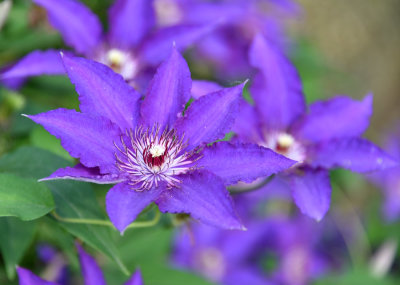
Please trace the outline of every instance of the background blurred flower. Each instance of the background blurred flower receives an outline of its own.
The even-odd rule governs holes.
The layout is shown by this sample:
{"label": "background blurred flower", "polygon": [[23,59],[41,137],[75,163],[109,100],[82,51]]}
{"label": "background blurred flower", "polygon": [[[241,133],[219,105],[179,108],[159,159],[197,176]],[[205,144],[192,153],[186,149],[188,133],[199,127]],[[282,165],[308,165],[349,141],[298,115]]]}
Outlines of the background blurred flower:
{"label": "background blurred flower", "polygon": [[[125,80],[139,87],[143,87],[147,85],[150,74],[154,72],[153,68],[169,55],[173,42],[178,50],[184,50],[206,33],[213,27],[213,23],[208,23],[201,25],[177,25],[166,28],[156,29],[152,1],[144,0],[116,0],[109,12],[109,31],[105,34],[98,18],[85,6],[77,0],[34,0],[34,2],[47,10],[51,24],[60,32],[66,44],[74,49],[77,54],[104,63],[123,76]],[[66,74],[58,50],[48,50],[46,51],[34,51],[13,65],[4,68],[0,75],[0,79],[4,84],[18,82],[29,76],[34,76],[46,74]]]}
{"label": "background blurred flower", "polygon": [[[102,272],[100,268],[94,259],[94,258],[87,254],[79,244],[77,244],[81,269],[85,285],[105,285],[106,283]],[[21,267],[18,267],[17,270],[19,278],[19,285],[56,285],[61,283],[56,282],[52,282],[44,280],[39,277],[35,275],[30,271]],[[143,281],[139,270],[137,270],[128,281],[125,282],[124,285],[143,285]]]}
{"label": "background blurred flower", "polygon": [[369,172],[393,167],[399,164],[395,160],[369,141],[361,138],[362,133],[367,129],[372,111],[372,96],[367,96],[361,103],[344,96],[339,96],[324,102],[316,102],[312,104],[307,112],[300,79],[295,69],[291,64],[281,53],[267,42],[261,35],[255,37],[249,56],[251,64],[259,70],[250,89],[251,95],[255,103],[254,107],[243,101],[241,114],[234,130],[238,136],[239,140],[251,141],[272,149],[300,163],[285,174],[290,183],[294,200],[302,212],[317,220],[321,220],[329,208],[330,203],[331,189],[328,169],[343,168],[358,172]]}

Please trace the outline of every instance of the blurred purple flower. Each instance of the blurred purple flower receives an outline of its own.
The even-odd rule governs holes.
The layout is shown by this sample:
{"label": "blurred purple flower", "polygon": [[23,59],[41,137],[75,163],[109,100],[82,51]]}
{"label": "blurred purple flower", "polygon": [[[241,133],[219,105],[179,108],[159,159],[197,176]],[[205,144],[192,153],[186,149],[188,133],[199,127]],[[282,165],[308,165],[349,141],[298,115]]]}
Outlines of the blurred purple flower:
{"label": "blurred purple flower", "polygon": [[[367,177],[383,190],[384,198],[383,212],[386,219],[391,222],[397,220],[400,216],[400,166],[392,168],[372,174]],[[398,161],[400,161],[400,129],[399,127],[389,135],[386,140],[385,146],[385,150],[393,156]]]}
{"label": "blurred purple flower", "polygon": [[224,0],[220,1],[190,0],[154,0],[158,23],[161,27],[179,23],[192,24],[203,24],[218,21],[219,23],[218,27],[209,33],[196,44],[193,55],[195,59],[194,64],[199,63],[204,64],[204,62],[211,63],[212,68],[222,80],[244,78],[248,75],[251,70],[247,60],[248,49],[253,38],[257,33],[261,33],[272,43],[280,47],[286,47],[288,39],[285,36],[282,28],[284,19],[298,15],[300,10],[299,6],[294,1],[288,0]]}
{"label": "blurred purple flower", "polygon": [[[336,252],[319,250],[321,244],[327,245],[322,236],[326,235],[331,239],[335,239],[339,236],[334,232],[328,234],[326,226],[317,225],[301,218],[289,218],[282,216],[275,216],[262,221],[248,220],[248,231],[244,232],[227,231],[198,224],[192,225],[177,235],[174,243],[173,260],[175,264],[181,267],[190,269],[201,274],[211,280],[220,284],[230,285],[249,284],[255,285],[260,284],[279,284],[302,285],[309,284],[309,281],[330,270],[334,270],[336,266],[334,261]],[[276,265],[272,268],[265,268],[265,262],[270,261]]]}
{"label": "blurred purple flower", "polygon": [[[32,0],[34,2],[47,10],[51,24],[60,32],[66,44],[74,49],[76,53],[109,66],[116,72],[121,74],[126,81],[138,86],[146,85],[149,71],[167,57],[171,50],[173,41],[178,50],[184,50],[212,28],[213,24],[209,22],[204,24],[188,24],[176,25],[164,28],[156,28],[156,21],[152,0],[116,0],[109,11],[109,26],[108,33],[104,33],[99,19],[85,6],[77,0]],[[34,51],[13,65],[3,69],[0,75],[0,80],[10,86],[17,86],[25,77],[47,74],[65,74],[65,70],[58,51],[53,50]]]}
{"label": "blurred purple flower", "polygon": [[372,96],[368,95],[360,102],[345,96],[339,96],[326,101],[319,101],[311,104],[307,113],[300,79],[295,69],[285,57],[261,36],[257,35],[254,40],[249,55],[250,64],[259,71],[255,77],[250,92],[256,105],[252,106],[243,101],[240,115],[234,128],[239,140],[254,142],[278,152],[289,158],[300,162],[281,177],[289,181],[294,201],[303,213],[317,220],[321,220],[329,208],[330,202],[331,188],[328,169],[343,168],[358,172],[367,172],[385,169],[399,165],[396,161],[379,148],[361,136],[368,126],[370,117],[372,113]]}
{"label": "blurred purple flower", "polygon": [[[105,285],[106,283],[102,272],[100,268],[96,262],[93,257],[86,253],[81,246],[77,244],[81,269],[84,280],[84,285]],[[24,268],[18,267],[17,271],[19,278],[19,285],[56,285],[60,283],[54,282],[46,281],[37,276],[30,271]],[[137,270],[128,281],[125,282],[124,285],[143,285],[143,281],[142,279],[140,270]]]}
{"label": "blurred purple flower", "polygon": [[55,281],[58,285],[65,285],[69,284],[70,278],[70,274],[67,265],[65,257],[60,253],[56,251],[58,250],[49,244],[45,243],[41,243],[37,245],[36,249],[39,260],[46,265],[46,269],[43,272],[43,274],[47,279]]}
{"label": "blurred purple flower", "polygon": [[72,179],[104,184],[117,184],[107,193],[106,206],[109,217],[118,230],[122,232],[149,203],[155,202],[162,212],[179,213],[186,213],[205,223],[229,229],[243,229],[235,211],[229,194],[225,187],[240,181],[251,182],[259,177],[263,177],[290,168],[295,162],[268,149],[252,144],[233,144],[226,142],[218,142],[206,148],[206,144],[223,138],[230,130],[239,111],[239,102],[244,84],[220,90],[201,97],[193,102],[182,117],[183,108],[190,98],[191,83],[190,72],[185,60],[174,48],[168,60],[161,64],[149,86],[144,101],[140,100],[141,96],[118,75],[106,66],[86,59],[63,56],[66,70],[80,97],[80,113],[74,110],[60,109],[28,117],[45,128],[49,132],[61,140],[63,146],[73,157],[81,159],[79,164],[73,168],[60,169],[44,180],[55,179]]}

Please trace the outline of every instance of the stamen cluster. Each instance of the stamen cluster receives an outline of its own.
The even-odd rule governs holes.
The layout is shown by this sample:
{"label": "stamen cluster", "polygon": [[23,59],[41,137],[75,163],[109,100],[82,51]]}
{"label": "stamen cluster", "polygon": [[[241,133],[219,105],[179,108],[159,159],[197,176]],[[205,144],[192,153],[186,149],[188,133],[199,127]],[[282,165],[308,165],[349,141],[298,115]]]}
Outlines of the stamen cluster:
{"label": "stamen cluster", "polygon": [[197,168],[195,163],[201,156],[196,150],[188,152],[184,152],[187,146],[184,142],[184,137],[178,138],[175,130],[166,128],[161,134],[159,125],[147,129],[140,126],[134,131],[131,130],[127,131],[126,136],[121,136],[121,140],[122,148],[114,143],[120,154],[115,154],[117,162],[116,164],[119,170],[128,174],[130,182],[129,183],[135,191],[141,191],[152,188],[155,184],[156,188],[160,182],[166,182],[168,188],[176,187],[181,181],[176,176],[186,173]]}

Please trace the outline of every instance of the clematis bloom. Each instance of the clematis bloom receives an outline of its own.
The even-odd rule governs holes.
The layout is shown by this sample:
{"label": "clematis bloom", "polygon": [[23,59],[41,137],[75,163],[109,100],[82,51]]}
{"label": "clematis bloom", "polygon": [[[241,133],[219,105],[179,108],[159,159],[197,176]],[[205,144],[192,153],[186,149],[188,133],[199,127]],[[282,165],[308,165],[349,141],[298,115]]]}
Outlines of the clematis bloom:
{"label": "clematis bloom", "polygon": [[370,117],[372,113],[372,96],[368,95],[360,102],[345,96],[339,96],[326,101],[319,101],[311,104],[307,113],[305,101],[302,91],[300,79],[295,69],[279,50],[270,45],[262,36],[258,35],[254,39],[249,55],[249,61],[258,71],[250,90],[255,106],[242,102],[241,114],[234,128],[239,140],[254,142],[278,152],[299,163],[281,176],[290,186],[294,201],[303,213],[317,220],[321,220],[329,208],[330,203],[331,187],[329,177],[329,169],[342,168],[357,172],[367,172],[381,170],[399,165],[394,159],[372,143],[361,136],[368,126]]}
{"label": "clematis bloom", "polygon": [[238,0],[223,0],[215,1],[193,0],[154,0],[157,21],[162,26],[167,26],[175,24],[203,24],[217,21],[221,22],[217,27],[208,33],[194,46],[193,63],[198,63],[203,66],[205,62],[220,80],[246,78],[251,70],[247,60],[248,49],[255,34],[261,33],[272,43],[283,48],[287,46],[289,40],[284,34],[283,28],[285,19],[298,15],[300,11],[298,4],[290,0],[250,0],[246,1]]}
{"label": "clematis bloom", "polygon": [[[28,117],[61,140],[63,147],[74,157],[80,159],[80,164],[72,168],[60,169],[44,180],[55,179],[73,179],[97,183],[116,184],[108,193],[106,199],[106,209],[113,224],[122,232],[149,203],[155,202],[162,212],[190,214],[194,218],[208,224],[230,229],[244,229],[234,210],[233,203],[225,186],[237,183],[239,181],[250,182],[260,177],[268,176],[291,167],[296,162],[265,148],[252,144],[236,144],[220,141],[230,130],[239,111],[239,103],[244,83],[230,88],[226,88],[203,96],[193,102],[183,116],[184,107],[190,98],[191,85],[190,72],[186,62],[174,48],[168,60],[161,64],[149,86],[144,101],[133,88],[107,66],[85,59],[64,55],[63,60],[68,74],[80,97],[80,111],[60,109]],[[215,142],[211,147],[206,145]]]}
{"label": "clematis bloom", "polygon": [[[107,33],[104,33],[99,19],[92,11],[77,0],[34,0],[33,2],[42,7],[48,12],[49,19],[52,26],[58,30],[68,46],[72,47],[77,55],[81,55],[109,66],[116,72],[121,74],[125,80],[137,86],[143,86],[147,84],[148,72],[152,73],[154,68],[169,55],[173,41],[179,50],[184,50],[212,28],[213,24],[209,22],[205,24],[184,24],[161,28],[156,28],[156,19],[152,0],[116,0],[109,10],[109,25]],[[10,85],[20,81],[29,76],[65,74],[64,66],[57,50],[47,50],[45,51],[33,51],[16,63],[3,69],[0,73],[0,80],[4,83]]]}

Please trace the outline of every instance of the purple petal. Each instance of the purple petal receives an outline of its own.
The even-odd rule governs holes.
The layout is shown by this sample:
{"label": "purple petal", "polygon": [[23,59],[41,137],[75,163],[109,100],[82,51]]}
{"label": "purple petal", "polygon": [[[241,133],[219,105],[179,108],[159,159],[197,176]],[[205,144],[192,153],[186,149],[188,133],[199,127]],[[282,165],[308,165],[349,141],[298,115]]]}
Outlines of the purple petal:
{"label": "purple petal", "polygon": [[106,119],[101,117],[79,113],[74,110],[58,109],[49,112],[27,116],[35,122],[43,126],[49,132],[60,140],[63,147],[75,158],[79,158],[81,163],[88,167],[99,167],[102,173],[115,173],[117,170],[115,164],[115,160],[114,153],[116,150],[114,143],[120,140],[120,133],[118,127]]}
{"label": "purple petal", "polygon": [[198,99],[203,96],[216,91],[223,89],[223,87],[216,83],[211,81],[201,80],[193,80],[192,83],[191,95],[194,99]]}
{"label": "purple petal", "polygon": [[294,126],[294,133],[296,136],[308,141],[317,142],[336,138],[360,136],[367,128],[369,124],[369,119],[372,114],[372,95],[368,95],[360,102],[344,96],[339,96],[330,100],[313,103],[310,107],[310,112],[299,121],[298,127]]}
{"label": "purple petal", "polygon": [[77,166],[59,169],[53,173],[48,177],[38,180],[43,181],[65,179],[69,179],[73,180],[89,182],[99,184],[114,184],[126,181],[126,178],[120,176],[116,174],[101,174],[99,168],[88,168],[81,164],[75,165]]}
{"label": "purple petal", "polygon": [[116,0],[109,11],[109,20],[110,24],[109,39],[115,45],[125,48],[131,48],[136,47],[139,42],[143,39],[155,25],[155,20],[153,8],[153,1],[149,0]]}
{"label": "purple petal", "polygon": [[231,229],[238,229],[243,230],[244,228],[238,218],[234,208],[233,202],[222,181],[216,176],[206,171],[197,171],[188,175],[184,175],[180,178],[182,182],[179,188],[168,189],[162,193],[156,202],[161,212],[178,213],[184,213],[189,214],[194,218],[199,220],[204,223],[222,228]]}
{"label": "purple petal", "polygon": [[144,285],[141,273],[142,272],[138,269],[128,281],[123,284],[125,285]]}
{"label": "purple petal", "polygon": [[251,65],[260,71],[250,92],[256,103],[256,107],[262,118],[266,128],[276,130],[281,130],[286,128],[300,115],[305,112],[305,102],[302,90],[300,79],[294,67],[280,52],[272,46],[268,44],[266,40],[261,36],[257,35],[252,44],[249,55]]}
{"label": "purple petal", "polygon": [[82,247],[78,244],[76,244],[76,246],[78,250],[81,269],[85,285],[106,285],[106,283],[101,270],[94,258],[85,252]]}
{"label": "purple petal", "polygon": [[150,127],[157,123],[162,130],[166,126],[172,126],[173,124],[184,109],[184,107],[190,98],[191,82],[189,67],[186,62],[176,49],[173,50],[169,58],[158,68],[157,72],[151,82],[141,107],[141,117],[144,123]]}
{"label": "purple petal", "polygon": [[223,138],[225,134],[229,132],[233,124],[238,112],[240,98],[245,83],[229,88],[225,88],[221,90],[204,96],[193,102],[186,112],[185,116],[177,120],[175,126],[178,133],[185,136],[185,139],[188,140],[188,149],[197,147],[202,143],[209,143]]}
{"label": "purple petal", "polygon": [[138,58],[149,65],[153,66],[158,64],[167,58],[171,51],[174,43],[178,51],[182,52],[197,41],[206,34],[210,32],[214,27],[214,25],[180,25],[161,29],[145,40],[138,52]]}
{"label": "purple petal", "polygon": [[232,130],[238,137],[239,141],[244,141],[258,143],[262,142],[263,140],[261,132],[262,127],[259,121],[259,117],[255,109],[256,108],[243,100],[241,100],[239,110],[239,114],[236,119]]}
{"label": "purple petal", "polygon": [[6,69],[0,73],[0,79],[3,80],[18,78],[22,78],[30,76],[46,75],[50,75],[65,74],[65,70],[60,57],[59,51],[53,50],[48,50],[46,51],[34,51],[26,56],[16,63],[10,67]]}
{"label": "purple petal", "polygon": [[98,45],[101,38],[102,30],[101,24],[96,15],[91,12],[88,8],[78,1],[74,0],[33,0],[33,2],[41,6],[47,10],[51,24],[61,33],[66,43],[71,46],[79,53],[88,55]]}
{"label": "purple petal", "polygon": [[309,151],[309,158],[311,166],[322,167],[327,169],[340,167],[357,172],[367,172],[386,169],[399,165],[399,162],[394,159],[372,143],[367,140],[360,138],[351,138],[349,139],[338,139],[319,144],[313,147]]}
{"label": "purple petal", "polygon": [[26,269],[19,267],[17,267],[17,271],[19,278],[19,285],[57,285],[56,283],[48,281],[46,281],[40,278],[34,274],[30,271]]}
{"label": "purple petal", "polygon": [[290,176],[290,182],[292,190],[292,194],[295,202],[303,214],[304,214],[319,221],[324,217],[330,206],[331,188],[329,175],[328,171],[321,169],[304,169],[304,173],[298,174],[294,174]]}
{"label": "purple petal", "polygon": [[105,117],[119,126],[122,131],[136,127],[138,119],[140,94],[127,84],[121,76],[108,67],[100,63],[87,59],[63,55],[63,61],[69,77],[72,83],[76,86],[76,90],[79,95],[80,103],[80,108],[83,113],[93,114],[97,114]]}
{"label": "purple petal", "polygon": [[160,193],[165,189],[163,186],[156,187],[149,190],[137,191],[131,188],[133,187],[127,183],[120,183],[111,188],[107,194],[106,199],[106,209],[111,221],[114,225],[122,234],[128,225],[133,222],[143,209],[145,208],[152,202],[159,197]]}
{"label": "purple petal", "polygon": [[255,268],[250,266],[246,268],[243,266],[238,267],[240,268],[236,268],[227,274],[225,275],[224,279],[223,284],[230,285],[240,285],[244,284],[259,285],[272,285],[275,283],[268,281],[268,280],[263,272],[258,270]]}
{"label": "purple petal", "polygon": [[209,147],[205,148],[203,152],[204,157],[199,162],[200,166],[222,178],[225,184],[228,185],[234,184],[240,181],[249,183],[260,177],[265,177],[287,169],[297,163],[269,149],[253,144],[232,144],[228,142],[218,142]]}
{"label": "purple petal", "polygon": [[376,176],[377,175],[383,176],[380,182],[380,187],[383,191],[384,195],[384,199],[383,212],[385,216],[386,220],[393,222],[400,217],[400,199],[398,199],[400,192],[400,167],[396,167],[385,171],[380,172],[376,172]]}

